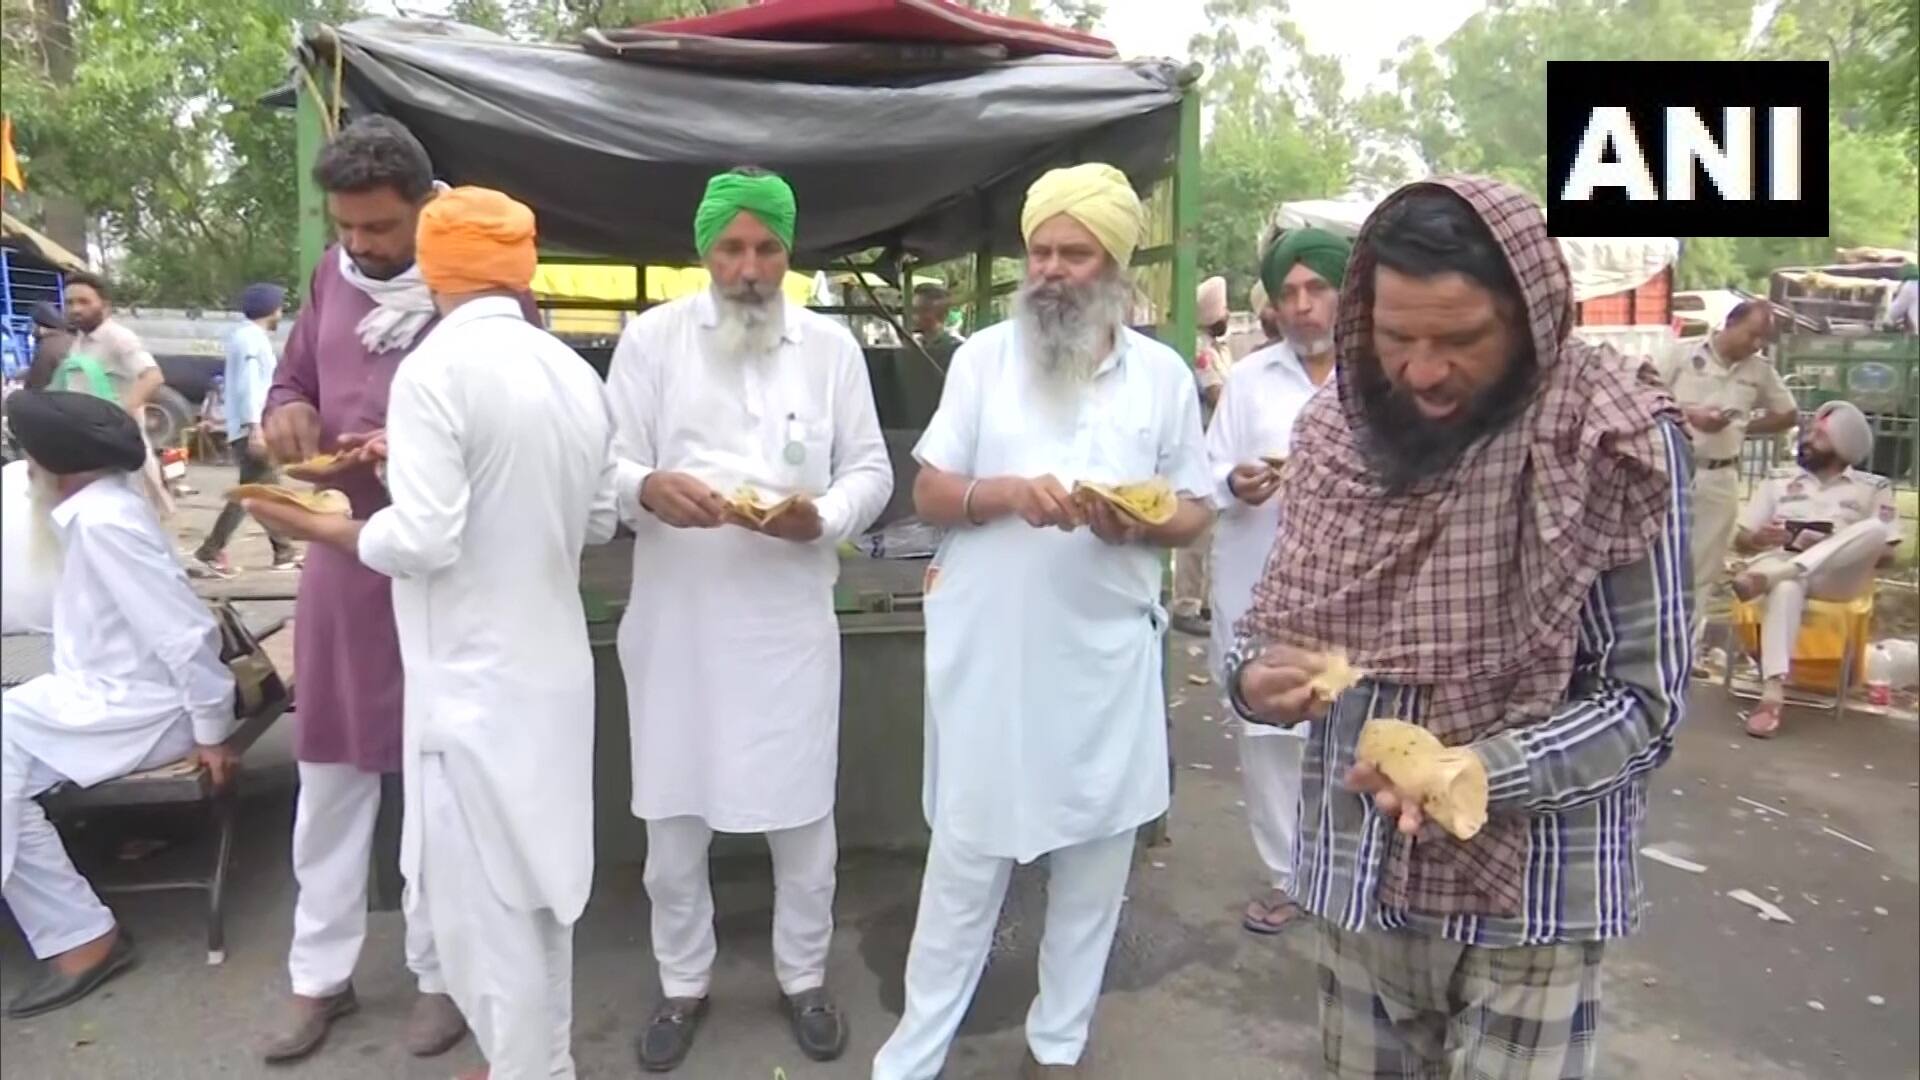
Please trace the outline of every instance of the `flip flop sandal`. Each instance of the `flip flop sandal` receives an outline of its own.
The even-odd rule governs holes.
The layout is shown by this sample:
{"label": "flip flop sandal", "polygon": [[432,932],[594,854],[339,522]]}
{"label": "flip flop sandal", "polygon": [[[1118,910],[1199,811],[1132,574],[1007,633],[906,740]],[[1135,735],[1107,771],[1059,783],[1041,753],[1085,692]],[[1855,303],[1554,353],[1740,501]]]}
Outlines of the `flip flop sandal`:
{"label": "flip flop sandal", "polygon": [[1304,911],[1294,899],[1277,890],[1265,899],[1252,900],[1243,914],[1242,926],[1249,932],[1265,936],[1278,935],[1290,928],[1304,916]]}
{"label": "flip flop sandal", "polygon": [[1744,727],[1747,735],[1757,739],[1771,739],[1778,734],[1782,721],[1780,707],[1768,708],[1763,706],[1748,713],[1744,719]]}

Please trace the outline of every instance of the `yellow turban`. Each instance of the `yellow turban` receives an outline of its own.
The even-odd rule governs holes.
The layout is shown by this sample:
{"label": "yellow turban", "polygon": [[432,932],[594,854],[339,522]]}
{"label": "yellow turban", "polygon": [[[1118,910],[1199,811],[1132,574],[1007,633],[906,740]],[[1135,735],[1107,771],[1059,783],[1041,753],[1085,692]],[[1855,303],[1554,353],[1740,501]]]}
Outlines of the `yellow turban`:
{"label": "yellow turban", "polygon": [[525,291],[530,286],[537,264],[535,216],[529,208],[503,193],[487,188],[464,186],[443,192],[427,204],[419,218],[416,240],[416,262],[427,285],[433,292],[445,295],[462,295],[497,290]]}
{"label": "yellow turban", "polygon": [[1123,172],[1104,163],[1088,163],[1076,166],[1051,170],[1039,178],[1029,189],[1021,220],[1022,237],[1030,240],[1038,226],[1055,216],[1065,212],[1088,229],[1121,267],[1127,267],[1144,231],[1144,213],[1140,200]]}

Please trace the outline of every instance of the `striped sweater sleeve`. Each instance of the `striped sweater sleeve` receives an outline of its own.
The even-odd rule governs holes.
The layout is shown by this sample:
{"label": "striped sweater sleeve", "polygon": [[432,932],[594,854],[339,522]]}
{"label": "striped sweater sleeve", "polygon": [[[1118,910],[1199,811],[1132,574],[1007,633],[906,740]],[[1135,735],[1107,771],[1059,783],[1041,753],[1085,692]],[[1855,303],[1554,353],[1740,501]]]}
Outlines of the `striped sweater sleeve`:
{"label": "striped sweater sleeve", "polygon": [[1661,765],[1671,753],[1674,734],[1683,717],[1692,661],[1692,594],[1689,556],[1690,510],[1687,500],[1692,459],[1684,437],[1670,424],[1662,424],[1669,476],[1673,478],[1664,523],[1645,557],[1600,576],[1581,609],[1575,671],[1568,699],[1544,722],[1506,731],[1472,745],[1488,769],[1491,807],[1547,813],[1563,811],[1589,803]]}

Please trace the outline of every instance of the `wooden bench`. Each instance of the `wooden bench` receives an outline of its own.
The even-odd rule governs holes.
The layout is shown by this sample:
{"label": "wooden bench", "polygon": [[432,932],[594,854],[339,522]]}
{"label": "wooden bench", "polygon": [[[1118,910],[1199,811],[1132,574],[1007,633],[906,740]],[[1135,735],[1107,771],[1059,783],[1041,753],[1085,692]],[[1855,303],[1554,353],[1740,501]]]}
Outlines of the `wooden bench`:
{"label": "wooden bench", "polygon": [[[172,805],[207,807],[215,832],[214,855],[203,874],[95,885],[97,891],[108,894],[184,890],[204,891],[207,895],[207,962],[213,966],[224,962],[224,898],[238,816],[239,779],[222,791],[214,788],[206,771],[184,761],[119,777],[85,789],[65,782],[38,797],[50,817],[58,818],[102,810]],[[288,618],[279,618],[262,625],[249,625],[289,689],[286,702],[242,718],[230,742],[244,758],[247,750],[289,709],[293,690],[292,636]],[[51,669],[50,642],[41,638],[41,648],[50,654],[41,665],[35,665],[27,644],[9,637],[5,685],[15,685],[38,671]]]}

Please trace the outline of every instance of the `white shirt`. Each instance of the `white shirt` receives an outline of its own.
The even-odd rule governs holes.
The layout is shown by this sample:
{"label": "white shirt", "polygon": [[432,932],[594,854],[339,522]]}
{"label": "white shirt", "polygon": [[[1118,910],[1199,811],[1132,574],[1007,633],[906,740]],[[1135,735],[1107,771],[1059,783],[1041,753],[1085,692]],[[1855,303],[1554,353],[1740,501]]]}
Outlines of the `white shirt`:
{"label": "white shirt", "polygon": [[[112,317],[107,317],[94,330],[77,334],[68,355],[87,355],[100,363],[119,400],[124,404],[134,383],[147,371],[158,367],[157,362],[135,333]],[[66,389],[84,391],[88,388],[75,382]]]}
{"label": "white shirt", "polygon": [[1884,527],[1889,544],[1899,542],[1898,515],[1892,482],[1886,477],[1850,467],[1831,477],[1824,478],[1795,464],[1776,467],[1759,485],[1743,509],[1739,521],[1740,528],[1752,533],[1771,525],[1785,526],[1788,521],[1830,523],[1836,532],[1866,520],[1876,520]]}
{"label": "white shirt", "polygon": [[53,601],[58,572],[34,567],[32,485],[27,461],[19,459],[0,468],[0,633],[51,633],[53,618]]}
{"label": "white shirt", "polygon": [[[1086,530],[1034,529],[1016,517],[949,531],[936,557],[926,598],[926,756],[923,804],[930,824],[982,854],[1028,861],[1049,851],[1115,834],[1161,815],[1168,803],[1166,716],[1162,673],[1166,614],[1160,605],[1163,553],[1146,545],[1110,546]],[[914,452],[922,463],[943,471],[978,478],[1052,475],[1069,488],[1077,481],[1128,483],[1164,476],[1183,496],[1212,502],[1197,400],[1187,365],[1170,349],[1128,330],[1086,386],[1065,393],[1041,384],[1021,352],[1012,323],[978,331],[952,358],[939,408]]]}
{"label": "white shirt", "polygon": [[[1284,457],[1290,452],[1292,432],[1301,410],[1318,390],[1291,347],[1281,341],[1253,353],[1236,365],[1227,379],[1214,419],[1207,433],[1207,446],[1219,515],[1213,531],[1211,658],[1217,679],[1224,679],[1224,659],[1234,642],[1234,627],[1250,606],[1253,590],[1263,572],[1278,526],[1285,490],[1280,490],[1258,507],[1249,506],[1232,493],[1227,481],[1235,466],[1260,463],[1263,457]],[[1305,736],[1307,724],[1291,728],[1243,724],[1244,734],[1255,736],[1274,734]]]}
{"label": "white shirt", "polygon": [[[130,478],[106,477],[89,484],[57,505],[51,515],[64,555],[53,610],[53,671],[6,692],[0,702],[6,739],[71,781],[87,787],[134,771],[177,724],[190,723],[196,743],[214,746],[230,736],[234,723],[234,683],[220,656],[220,634],[211,610],[194,592],[147,500],[132,488]],[[0,838],[9,857],[15,849],[14,786],[25,780],[10,769],[5,777],[8,812],[0,825]],[[12,867],[0,867],[0,881]]]}
{"label": "white shirt", "polygon": [[578,585],[581,548],[610,539],[617,527],[610,421],[598,378],[588,364],[553,336],[526,322],[518,302],[505,297],[470,301],[444,318],[402,364],[392,383],[386,426],[389,451],[386,478],[393,504],[367,520],[357,550],[363,564],[394,579],[393,604],[405,674],[404,743],[407,809],[403,817],[402,864],[410,880],[420,872],[417,772],[424,755],[438,754],[496,896],[514,910],[548,909],[564,924],[577,918],[587,899],[592,873],[593,666]]}
{"label": "white shirt", "polygon": [[[633,762],[633,813],[646,820],[695,815],[722,832],[761,832],[807,825],[831,812],[837,770],[840,650],[831,592],[838,573],[837,544],[858,534],[882,512],[892,491],[892,471],[874,405],[864,355],[846,328],[788,301],[784,336],[773,354],[755,359],[714,355],[718,312],[709,292],[650,309],[627,326],[613,356],[607,389],[615,418],[621,506],[635,532],[633,590],[619,633],[619,652],[628,690]],[[676,529],[661,522],[638,505],[640,484],[655,469],[690,474],[726,496],[745,483],[771,499],[798,493],[814,498],[825,534],[812,543],[796,543],[737,528]]]}

